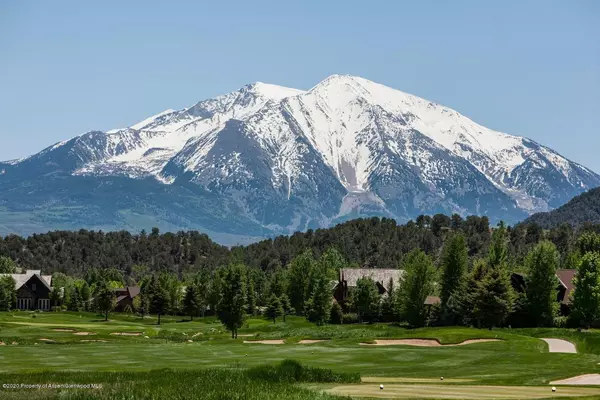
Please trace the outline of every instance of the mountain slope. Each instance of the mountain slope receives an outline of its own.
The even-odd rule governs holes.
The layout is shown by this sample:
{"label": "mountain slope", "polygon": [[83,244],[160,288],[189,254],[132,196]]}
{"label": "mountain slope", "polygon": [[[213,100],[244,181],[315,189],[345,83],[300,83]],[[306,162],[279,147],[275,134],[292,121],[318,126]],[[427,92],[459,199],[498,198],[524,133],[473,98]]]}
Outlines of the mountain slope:
{"label": "mountain slope", "polygon": [[600,224],[600,187],[589,191],[574,198],[564,205],[550,212],[537,213],[526,219],[523,223],[536,223],[546,229],[555,228],[565,223],[575,227],[580,226],[586,223],[596,224]]}
{"label": "mountain slope", "polygon": [[[554,209],[581,192],[600,185],[600,176],[529,139],[491,131],[453,110],[358,77],[333,75],[306,92],[258,82],[231,93],[199,102],[185,110],[167,110],[130,127],[102,132],[96,130],[54,145],[26,159],[0,163],[0,230],[24,233],[56,226],[58,214],[62,228],[98,226],[136,230],[153,223],[170,228],[202,229],[234,235],[264,236],[326,226],[361,215],[381,215],[405,221],[423,213],[487,214],[494,220],[518,221],[533,212]],[[18,218],[28,222],[19,228]]]}

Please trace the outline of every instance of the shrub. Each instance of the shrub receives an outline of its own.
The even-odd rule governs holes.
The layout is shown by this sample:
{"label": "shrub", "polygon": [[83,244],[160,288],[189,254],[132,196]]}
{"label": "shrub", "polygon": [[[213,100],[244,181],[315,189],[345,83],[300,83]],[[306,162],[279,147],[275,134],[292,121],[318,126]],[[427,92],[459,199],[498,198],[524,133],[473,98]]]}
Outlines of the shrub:
{"label": "shrub", "polygon": [[338,302],[334,302],[332,305],[330,313],[330,323],[335,324],[342,324],[344,315],[341,307]]}
{"label": "shrub", "polygon": [[344,324],[354,324],[359,322],[358,315],[355,313],[348,313],[343,315],[342,322]]}

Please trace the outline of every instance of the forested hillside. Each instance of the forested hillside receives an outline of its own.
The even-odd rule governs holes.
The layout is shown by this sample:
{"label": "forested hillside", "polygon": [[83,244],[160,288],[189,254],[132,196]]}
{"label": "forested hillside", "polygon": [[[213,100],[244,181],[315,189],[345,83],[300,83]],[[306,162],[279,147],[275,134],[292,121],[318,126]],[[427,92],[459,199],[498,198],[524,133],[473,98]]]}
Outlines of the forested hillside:
{"label": "forested hillside", "polygon": [[[181,275],[204,267],[212,269],[236,260],[248,266],[259,268],[266,272],[273,271],[281,266],[286,267],[293,258],[308,248],[312,249],[314,256],[318,258],[330,247],[336,248],[349,265],[379,268],[396,268],[407,253],[416,248],[420,248],[435,260],[439,258],[444,240],[449,231],[461,231],[466,239],[470,260],[486,255],[489,243],[491,228],[487,218],[472,216],[464,219],[457,215],[450,217],[437,214],[433,217],[423,216],[404,225],[397,225],[394,220],[382,218],[356,219],[328,229],[311,230],[230,249],[214,243],[208,236],[195,232],[161,233],[155,228],[149,233],[132,234],[128,232],[59,231],[33,235],[27,238],[11,235],[0,239],[0,254],[11,258],[21,267],[27,269],[41,269],[46,273],[63,272],[69,275],[84,277],[86,271],[92,268],[104,269],[114,268],[129,276],[134,266],[142,266],[149,271],[165,270]],[[565,262],[581,230],[575,230],[566,224],[545,232],[538,224],[531,223],[509,227],[509,254],[512,266],[517,269],[522,263],[525,255],[536,243],[545,238],[553,242],[561,253]],[[596,226],[588,225],[585,230],[598,230]]]}
{"label": "forested hillside", "polygon": [[535,223],[545,228],[553,228],[565,224],[569,224],[572,226],[580,226],[586,224],[600,224],[600,187],[589,191],[574,198],[566,204],[561,207],[550,212],[534,214],[525,221],[525,223]]}

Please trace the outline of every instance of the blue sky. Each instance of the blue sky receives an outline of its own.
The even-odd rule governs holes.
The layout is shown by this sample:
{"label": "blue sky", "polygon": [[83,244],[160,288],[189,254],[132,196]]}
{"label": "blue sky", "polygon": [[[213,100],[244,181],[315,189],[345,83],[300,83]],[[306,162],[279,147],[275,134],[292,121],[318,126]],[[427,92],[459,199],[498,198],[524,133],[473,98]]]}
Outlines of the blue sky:
{"label": "blue sky", "polygon": [[600,1],[593,1],[368,1],[225,1],[195,2],[113,1],[20,1],[0,0],[0,159],[5,160],[30,155],[55,142],[94,129],[104,130],[128,126],[164,109],[186,107],[199,100],[234,90],[255,80],[307,90],[332,73],[357,75],[444,104],[490,128],[529,137],[600,173],[600,128]]}

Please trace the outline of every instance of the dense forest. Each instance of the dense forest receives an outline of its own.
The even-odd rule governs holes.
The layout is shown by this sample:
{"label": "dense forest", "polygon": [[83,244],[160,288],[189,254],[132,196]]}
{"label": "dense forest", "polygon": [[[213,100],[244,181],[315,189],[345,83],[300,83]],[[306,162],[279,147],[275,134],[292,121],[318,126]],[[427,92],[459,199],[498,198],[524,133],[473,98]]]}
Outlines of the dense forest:
{"label": "dense forest", "polygon": [[[440,214],[432,217],[422,216],[404,225],[398,225],[394,220],[383,218],[356,219],[327,229],[311,230],[265,240],[246,246],[229,248],[216,244],[206,235],[196,232],[160,233],[156,228],[147,233],[132,234],[128,232],[76,231],[58,231],[24,237],[10,235],[0,239],[0,256],[7,256],[24,269],[41,269],[45,273],[61,272],[72,276],[83,277],[89,269],[115,269],[122,272],[125,277],[132,275],[132,269],[142,266],[149,271],[168,271],[181,277],[201,269],[211,270],[235,260],[268,273],[287,266],[293,258],[309,247],[317,259],[329,248],[336,248],[350,266],[381,268],[397,268],[411,250],[418,248],[436,260],[440,257],[442,246],[447,235],[452,232],[460,232],[465,236],[470,262],[487,254],[492,228],[486,217],[471,216],[464,218],[457,215],[450,217]],[[600,231],[600,226],[587,224],[578,230],[564,224],[546,231],[537,222],[508,227],[510,269],[519,269],[523,264],[525,256],[530,249],[544,238],[555,244],[561,255],[561,267],[569,268],[569,254],[573,251],[577,237],[584,231]]]}
{"label": "dense forest", "polygon": [[548,212],[535,214],[528,218],[524,223],[534,223],[538,224],[544,228],[548,229],[557,227],[563,224],[568,224],[575,227],[587,224],[600,224],[600,188],[596,188],[582,194],[574,198],[566,204],[555,210]]}

